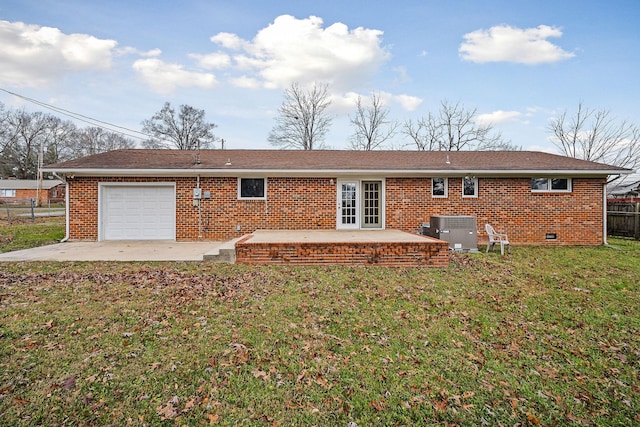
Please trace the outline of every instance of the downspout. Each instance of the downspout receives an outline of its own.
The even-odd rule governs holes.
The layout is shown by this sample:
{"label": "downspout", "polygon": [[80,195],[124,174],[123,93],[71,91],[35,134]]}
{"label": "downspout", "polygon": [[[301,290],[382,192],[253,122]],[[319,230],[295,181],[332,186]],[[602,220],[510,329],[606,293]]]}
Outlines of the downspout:
{"label": "downspout", "polygon": [[605,178],[605,182],[603,184],[603,245],[607,246],[608,245],[607,238],[607,181]]}
{"label": "downspout", "polygon": [[[202,219],[202,197],[197,201],[198,203],[198,239],[201,240],[203,236],[202,233],[203,224]],[[196,188],[200,189],[200,175],[197,175],[197,183]]]}
{"label": "downspout", "polygon": [[53,175],[65,183],[65,234],[64,238],[59,242],[64,243],[70,238],[69,213],[69,184],[65,177],[60,177],[57,173],[53,172]]}

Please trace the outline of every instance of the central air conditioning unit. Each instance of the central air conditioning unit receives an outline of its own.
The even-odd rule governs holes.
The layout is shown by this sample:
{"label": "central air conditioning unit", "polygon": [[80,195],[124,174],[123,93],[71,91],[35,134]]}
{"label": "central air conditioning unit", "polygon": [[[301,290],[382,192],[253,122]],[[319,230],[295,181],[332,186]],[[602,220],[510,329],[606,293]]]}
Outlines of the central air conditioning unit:
{"label": "central air conditioning unit", "polygon": [[430,216],[430,224],[423,224],[422,229],[422,234],[448,242],[450,250],[476,252],[478,251],[477,236],[477,222],[475,216]]}

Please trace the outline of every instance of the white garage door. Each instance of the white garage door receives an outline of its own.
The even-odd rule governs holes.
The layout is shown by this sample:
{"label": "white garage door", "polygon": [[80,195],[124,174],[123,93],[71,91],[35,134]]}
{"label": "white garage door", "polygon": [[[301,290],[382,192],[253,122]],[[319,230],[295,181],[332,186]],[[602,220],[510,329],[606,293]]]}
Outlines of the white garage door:
{"label": "white garage door", "polygon": [[175,240],[175,190],[173,185],[104,185],[101,189],[101,240]]}

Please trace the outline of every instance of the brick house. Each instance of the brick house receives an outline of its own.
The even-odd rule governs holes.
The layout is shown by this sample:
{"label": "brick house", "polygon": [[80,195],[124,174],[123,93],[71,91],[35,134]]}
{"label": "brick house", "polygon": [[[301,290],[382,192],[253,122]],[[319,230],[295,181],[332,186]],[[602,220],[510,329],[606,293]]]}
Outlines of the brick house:
{"label": "brick house", "polygon": [[608,192],[609,202],[640,202],[640,180],[636,180],[626,184],[613,186],[612,188],[609,188]]}
{"label": "brick house", "polygon": [[496,152],[337,151],[247,150],[209,150],[195,151],[126,149],[108,152],[47,166],[43,170],[65,177],[68,188],[67,237],[72,240],[228,240],[259,229],[290,230],[325,229],[329,230],[394,229],[415,233],[434,215],[471,215],[477,218],[480,240],[486,237],[483,230],[487,222],[508,233],[512,244],[598,245],[606,241],[605,207],[607,176],[632,173],[627,169],[545,153],[520,151]]}
{"label": "brick house", "polygon": [[65,200],[65,186],[63,182],[59,180],[52,180],[46,179],[41,181],[35,180],[7,179],[0,179],[0,200],[10,202],[23,202],[29,199],[37,200],[39,198],[39,204],[42,205],[50,201],[59,202]]}

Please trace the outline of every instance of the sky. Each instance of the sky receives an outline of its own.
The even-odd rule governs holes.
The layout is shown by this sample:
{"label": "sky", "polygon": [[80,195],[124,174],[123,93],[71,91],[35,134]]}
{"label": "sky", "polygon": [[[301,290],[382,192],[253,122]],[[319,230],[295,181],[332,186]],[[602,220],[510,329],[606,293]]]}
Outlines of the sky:
{"label": "sky", "polygon": [[[109,124],[136,131],[168,101],[175,107],[184,104],[206,111],[206,120],[216,124],[215,134],[231,149],[273,149],[267,140],[286,89],[294,82],[305,88],[315,82],[328,85],[332,125],[325,142],[330,149],[347,149],[354,130],[348,119],[355,114],[355,99],[377,93],[383,98],[391,119],[402,122],[437,113],[443,100],[476,111],[479,124],[491,123],[505,138],[523,149],[555,152],[548,129],[549,121],[563,112],[575,113],[579,102],[592,109],[608,109],[614,117],[640,125],[640,0],[398,0],[394,2],[374,0],[288,0],[154,0],[0,0],[0,100],[6,107],[48,112],[70,119],[31,102],[27,98]],[[411,148],[410,141],[398,133],[386,148]]]}

